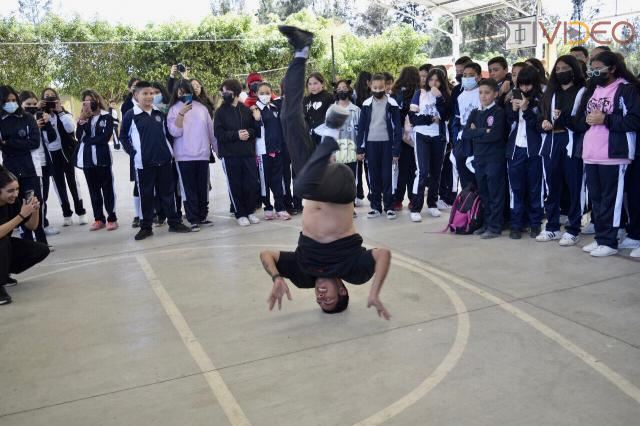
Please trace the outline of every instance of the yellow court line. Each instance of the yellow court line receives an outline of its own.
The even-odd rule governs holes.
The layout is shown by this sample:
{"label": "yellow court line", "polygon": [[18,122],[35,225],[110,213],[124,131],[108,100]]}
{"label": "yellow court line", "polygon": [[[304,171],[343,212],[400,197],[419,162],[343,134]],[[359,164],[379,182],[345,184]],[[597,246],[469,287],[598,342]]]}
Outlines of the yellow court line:
{"label": "yellow court line", "polygon": [[184,317],[158,278],[144,255],[137,255],[136,259],[144,273],[151,287],[160,301],[171,321],[178,332],[191,356],[203,373],[208,384],[218,401],[230,423],[235,426],[250,426],[250,422],[230,391],[208,355],[190,328]]}
{"label": "yellow court line", "polygon": [[537,319],[505,300],[492,294],[453,275],[428,265],[422,262],[394,253],[393,256],[415,266],[422,268],[454,283],[474,293],[495,304],[537,330],[545,336],[559,345],[580,359],[597,372],[603,376],[619,389],[640,404],[640,389],[618,373],[611,369],[600,360],[566,338]]}

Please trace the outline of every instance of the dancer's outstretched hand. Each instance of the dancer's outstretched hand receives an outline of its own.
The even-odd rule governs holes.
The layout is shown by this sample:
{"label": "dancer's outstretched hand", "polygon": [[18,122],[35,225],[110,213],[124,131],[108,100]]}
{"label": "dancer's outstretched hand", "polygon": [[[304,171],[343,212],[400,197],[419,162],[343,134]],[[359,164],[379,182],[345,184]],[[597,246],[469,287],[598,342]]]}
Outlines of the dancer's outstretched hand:
{"label": "dancer's outstretched hand", "polygon": [[379,317],[384,317],[388,321],[391,317],[390,313],[388,312],[378,297],[373,296],[369,296],[367,306],[369,309],[372,305],[373,306],[375,307],[378,313]]}
{"label": "dancer's outstretched hand", "polygon": [[282,277],[277,277],[274,281],[272,290],[270,295],[267,301],[269,305],[270,312],[274,307],[277,300],[278,309],[281,310],[282,299],[285,294],[290,302],[292,299],[289,289],[285,281]]}

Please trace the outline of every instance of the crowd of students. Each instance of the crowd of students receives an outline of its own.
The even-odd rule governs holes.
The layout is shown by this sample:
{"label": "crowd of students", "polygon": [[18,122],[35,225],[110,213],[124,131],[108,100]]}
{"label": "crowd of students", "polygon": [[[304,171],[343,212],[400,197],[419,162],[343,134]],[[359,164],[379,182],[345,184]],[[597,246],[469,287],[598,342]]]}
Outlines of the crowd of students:
{"label": "crowd of students", "polygon": [[[357,191],[354,206],[362,206],[367,198],[370,206],[367,218],[395,219],[406,197],[413,222],[422,222],[422,210],[434,218],[451,206],[460,188],[476,188],[484,206],[484,225],[474,233],[485,239],[496,238],[507,228],[512,239],[519,239],[525,231],[539,242],[558,241],[561,246],[576,245],[581,233],[595,233],[595,241],[582,249],[597,257],[612,255],[620,248],[632,249],[631,256],[640,257],[640,163],[636,149],[636,135],[640,128],[640,81],[626,68],[623,56],[601,45],[590,53],[580,45],[546,69],[536,57],[509,65],[503,56],[489,60],[486,79],[480,65],[467,56],[455,60],[455,82],[449,80],[445,66],[404,67],[396,81],[389,73],[360,73],[355,84],[345,78],[329,85],[320,73],[311,73],[306,80],[308,95],[302,100],[307,126],[317,146],[323,137],[326,110],[336,102],[352,114],[340,131],[336,161],[348,164],[356,177]],[[254,72],[247,77],[245,89],[237,79],[222,82],[214,102],[201,82],[172,66],[167,85],[132,78],[119,112],[91,88],[80,93],[81,111],[76,119],[66,111],[55,88],[45,88],[39,97],[29,90],[19,93],[10,86],[0,86],[0,147],[4,167],[19,184],[19,201],[32,194],[40,203],[37,223],[21,224],[21,238],[48,245],[47,236],[60,232],[48,223],[46,208],[51,179],[58,196],[66,225],[89,223],[76,180],[75,168],[83,171],[90,194],[93,217],[90,231],[118,229],[110,142],[129,153],[135,212],[136,241],[153,235],[153,225],[168,222],[169,232],[195,232],[212,223],[209,219],[210,164],[219,159],[227,177],[230,209],[241,227],[261,222],[255,211],[263,207],[265,220],[287,220],[302,211],[302,202],[290,192],[296,171],[292,169],[280,119],[283,107],[278,88]],[[582,226],[583,214],[590,212],[590,224]],[[3,284],[9,279],[7,271],[0,271]],[[364,193],[363,178],[367,181],[368,193]]]}

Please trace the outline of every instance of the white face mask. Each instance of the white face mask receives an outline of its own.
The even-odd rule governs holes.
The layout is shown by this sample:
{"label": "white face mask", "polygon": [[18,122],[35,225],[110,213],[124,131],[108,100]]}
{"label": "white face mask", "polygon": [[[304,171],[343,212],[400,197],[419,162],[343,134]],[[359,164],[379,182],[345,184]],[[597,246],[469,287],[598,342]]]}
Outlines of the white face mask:
{"label": "white face mask", "polygon": [[163,100],[163,95],[161,94],[155,94],[153,98],[153,104],[156,105],[156,106],[161,104]]}
{"label": "white face mask", "polygon": [[18,104],[15,102],[6,102],[3,106],[4,111],[5,111],[10,114],[14,113],[18,108]]}
{"label": "white face mask", "polygon": [[271,99],[271,95],[259,95],[258,97],[261,103],[265,104],[263,105],[268,105]]}

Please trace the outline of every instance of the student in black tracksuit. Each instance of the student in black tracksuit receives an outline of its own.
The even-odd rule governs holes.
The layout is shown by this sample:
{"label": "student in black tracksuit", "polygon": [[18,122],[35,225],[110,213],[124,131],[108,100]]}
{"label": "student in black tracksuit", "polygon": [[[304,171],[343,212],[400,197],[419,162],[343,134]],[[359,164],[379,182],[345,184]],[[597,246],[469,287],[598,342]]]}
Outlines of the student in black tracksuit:
{"label": "student in black tracksuit", "polygon": [[[270,84],[263,82],[258,85],[256,92],[258,99],[255,105],[251,107],[252,110],[256,108],[260,111],[261,122],[262,126],[261,136],[257,141],[256,152],[259,157],[259,169],[262,199],[264,206],[264,216],[267,221],[276,218],[283,220],[289,220],[290,216],[285,207],[284,198],[283,163],[282,148],[285,144],[280,120],[281,104],[279,100],[272,101],[272,89]],[[270,192],[274,195],[275,212],[270,200]]]}
{"label": "student in black tracksuit", "polygon": [[373,96],[365,101],[360,114],[357,149],[359,154],[365,154],[365,158],[368,164],[371,210],[367,215],[368,219],[380,216],[381,212],[385,211],[388,219],[396,219],[396,214],[393,208],[393,198],[392,175],[393,163],[397,165],[400,154],[402,139],[402,128],[400,124],[400,114],[399,107],[396,101],[385,93],[385,77],[381,74],[377,74],[372,77],[372,92]]}
{"label": "student in black tracksuit", "polygon": [[[115,196],[112,169],[112,159],[109,147],[109,142],[113,134],[113,117],[108,111],[103,98],[96,92],[92,90],[86,90],[80,95],[83,103],[82,112],[77,124],[76,137],[79,142],[75,155],[75,165],[84,172],[90,194],[95,222],[90,226],[90,231],[95,231],[107,227],[107,230],[114,230],[118,228],[115,206]],[[106,210],[107,216],[105,217],[104,210]]]}
{"label": "student in black tracksuit", "polygon": [[[26,112],[20,106],[18,93],[10,86],[0,86],[0,135],[0,150],[2,151],[4,167],[18,178],[20,189],[19,195],[22,199],[27,191],[33,191],[34,196],[42,203],[42,198],[41,180],[36,169],[41,166],[36,164],[31,153],[41,147],[41,139],[40,130],[33,115]],[[47,244],[47,240],[40,217],[39,223],[35,230],[37,241]],[[34,240],[31,230],[23,227],[23,239]]]}
{"label": "student in black tracksuit", "polygon": [[473,233],[481,236],[482,240],[499,237],[502,231],[506,181],[505,172],[505,111],[496,104],[499,89],[495,80],[489,79],[479,81],[479,92],[481,107],[471,111],[462,134],[463,141],[472,144],[474,155],[473,163],[475,171],[475,177],[480,195],[484,208],[484,226]]}
{"label": "student in black tracksuit", "polygon": [[529,66],[520,71],[518,78],[518,91],[511,102],[511,107],[506,109],[507,124],[510,129],[507,150],[507,161],[511,200],[511,212],[510,216],[511,228],[510,238],[519,240],[523,228],[529,225],[531,238],[537,238],[541,232],[541,225],[544,213],[543,209],[544,197],[542,159],[540,152],[542,140],[538,125],[539,108],[541,89],[538,71],[533,67]]}
{"label": "student in black tracksuit", "polygon": [[219,155],[228,180],[230,197],[234,208],[235,216],[240,226],[246,226],[260,222],[255,213],[256,199],[257,195],[256,186],[258,180],[256,162],[256,155],[255,142],[261,131],[259,111],[254,114],[238,100],[243,86],[236,80],[226,80],[222,85],[223,103],[215,113],[214,126],[214,134],[218,142]]}
{"label": "student in black tracksuit", "polygon": [[323,75],[317,72],[310,74],[307,78],[306,83],[308,94],[303,100],[305,119],[312,139],[317,147],[321,140],[321,136],[314,130],[324,123],[327,110],[334,102],[334,98],[329,92],[325,90],[325,80]]}
{"label": "student in black tracksuit", "polygon": [[170,232],[177,232],[184,233],[192,231],[182,223],[182,218],[177,214],[174,193],[175,183],[173,179],[173,170],[172,165],[173,153],[167,137],[168,132],[165,115],[153,105],[154,90],[150,82],[139,81],[135,87],[136,98],[139,103],[124,116],[121,130],[120,139],[126,152],[134,158],[138,185],[140,191],[142,210],[142,215],[139,232],[134,236],[137,241],[153,235],[152,228],[154,213],[154,201],[156,190],[160,198],[162,209],[167,216]]}

